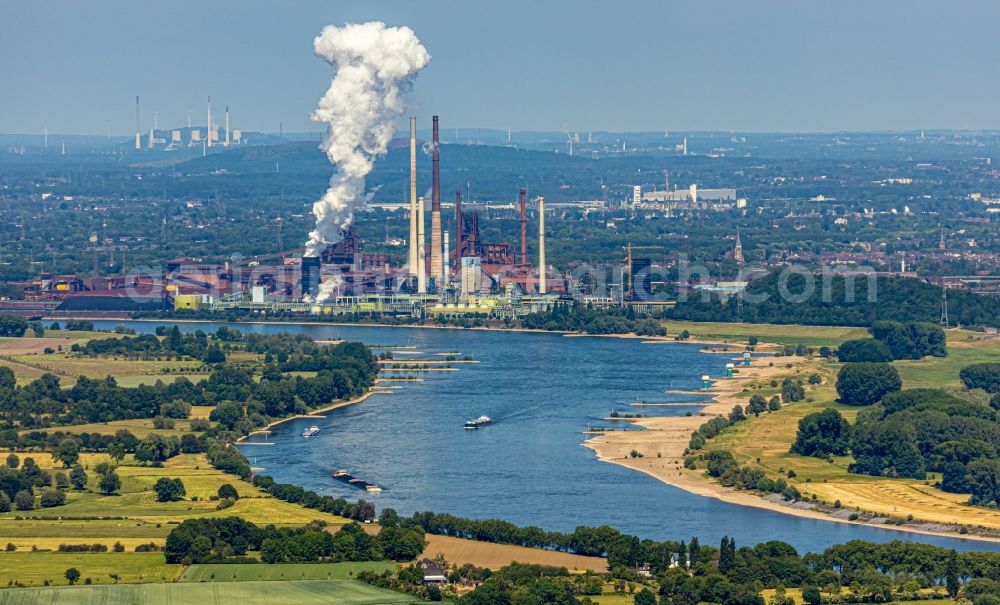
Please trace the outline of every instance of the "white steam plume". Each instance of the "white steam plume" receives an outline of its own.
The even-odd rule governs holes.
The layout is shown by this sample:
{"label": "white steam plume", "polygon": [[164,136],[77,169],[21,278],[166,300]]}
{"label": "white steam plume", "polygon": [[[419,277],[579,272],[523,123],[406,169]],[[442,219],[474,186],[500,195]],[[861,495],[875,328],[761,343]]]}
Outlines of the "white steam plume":
{"label": "white steam plume", "polygon": [[342,27],[326,26],[314,41],[314,52],[334,66],[334,75],[328,88],[310,119],[328,124],[327,134],[320,146],[336,168],[327,191],[312,207],[317,222],[306,245],[306,256],[317,256],[324,246],[339,241],[341,230],[351,224],[354,209],[364,203],[364,178],[372,169],[375,157],[385,153],[395,131],[395,119],[404,110],[404,96],[418,72],[428,64],[430,56],[409,27],[387,27],[382,21],[348,25]]}

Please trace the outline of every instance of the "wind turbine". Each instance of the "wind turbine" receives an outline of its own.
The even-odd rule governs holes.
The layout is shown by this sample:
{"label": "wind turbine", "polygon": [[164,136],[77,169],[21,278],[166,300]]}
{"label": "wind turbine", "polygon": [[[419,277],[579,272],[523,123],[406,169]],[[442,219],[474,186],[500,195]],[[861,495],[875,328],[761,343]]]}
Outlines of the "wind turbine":
{"label": "wind turbine", "polygon": [[568,147],[568,152],[569,156],[573,156],[573,148],[574,138],[564,127],[564,133],[567,137]]}

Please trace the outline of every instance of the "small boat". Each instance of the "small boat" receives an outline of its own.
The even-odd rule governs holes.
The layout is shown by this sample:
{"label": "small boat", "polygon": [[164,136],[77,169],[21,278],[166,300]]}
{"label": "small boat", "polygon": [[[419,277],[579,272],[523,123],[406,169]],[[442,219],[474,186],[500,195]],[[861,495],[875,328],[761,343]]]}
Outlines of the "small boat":
{"label": "small boat", "polygon": [[349,474],[348,470],[346,469],[338,469],[338,470],[333,471],[332,476],[336,478],[348,476]]}
{"label": "small boat", "polygon": [[484,415],[474,419],[467,420],[464,425],[465,429],[473,430],[477,429],[481,427],[492,423],[492,419],[489,417]]}
{"label": "small boat", "polygon": [[320,432],[319,426],[313,425],[303,431],[302,434],[303,437],[311,437]]}
{"label": "small boat", "polygon": [[365,487],[366,492],[371,493],[380,493],[383,491],[381,487],[378,486],[373,484],[370,484]]}

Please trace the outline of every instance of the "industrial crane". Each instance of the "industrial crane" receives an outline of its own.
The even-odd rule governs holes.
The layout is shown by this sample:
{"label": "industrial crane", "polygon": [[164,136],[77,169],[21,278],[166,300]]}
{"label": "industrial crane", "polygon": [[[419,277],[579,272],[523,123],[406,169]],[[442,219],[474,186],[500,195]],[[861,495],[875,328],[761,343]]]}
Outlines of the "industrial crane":
{"label": "industrial crane", "polygon": [[627,266],[627,282],[628,286],[626,292],[630,300],[633,292],[632,276],[633,258],[632,250],[651,249],[662,249],[662,246],[634,246],[630,241],[624,248],[627,252],[626,260]]}

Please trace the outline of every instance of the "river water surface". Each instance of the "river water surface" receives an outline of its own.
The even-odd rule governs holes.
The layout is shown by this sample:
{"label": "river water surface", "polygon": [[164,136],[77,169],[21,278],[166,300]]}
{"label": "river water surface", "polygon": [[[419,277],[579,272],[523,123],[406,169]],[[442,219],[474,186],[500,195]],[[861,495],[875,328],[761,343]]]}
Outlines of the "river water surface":
{"label": "river water surface", "polygon": [[[456,371],[402,373],[421,377],[391,394],[376,394],[359,404],[325,413],[325,418],[294,420],[275,427],[267,446],[241,445],[252,464],[278,481],[353,500],[362,497],[405,514],[429,510],[476,518],[494,518],[566,532],[580,525],[609,525],[631,534],[656,539],[688,539],[695,535],[704,543],[716,543],[725,535],[734,536],[740,545],[783,539],[802,551],[817,551],[855,538],[881,542],[897,539],[919,541],[965,550],[1000,550],[1000,544],[920,535],[800,518],[696,496],[624,467],[598,461],[592,451],[582,446],[588,426],[609,426],[605,419],[613,409],[625,413],[682,414],[697,411],[697,406],[644,408],[628,405],[635,401],[697,401],[699,397],[666,392],[698,389],[701,374],[722,375],[730,356],[701,353],[695,344],[643,344],[639,340],[512,332],[291,324],[225,324],[245,331],[259,333],[298,332],[316,339],[346,338],[374,345],[408,347],[393,351],[396,360],[441,358],[441,354],[471,355],[478,363],[453,365]],[[381,494],[367,494],[332,478],[331,471],[341,468],[385,488]],[[463,430],[464,420],[482,415],[493,417],[494,424],[480,430]],[[181,324],[181,330],[215,331],[221,324]],[[138,332],[153,332],[157,323],[126,322]],[[322,432],[304,439],[300,432],[315,423]],[[95,322],[105,330],[121,322]]]}

